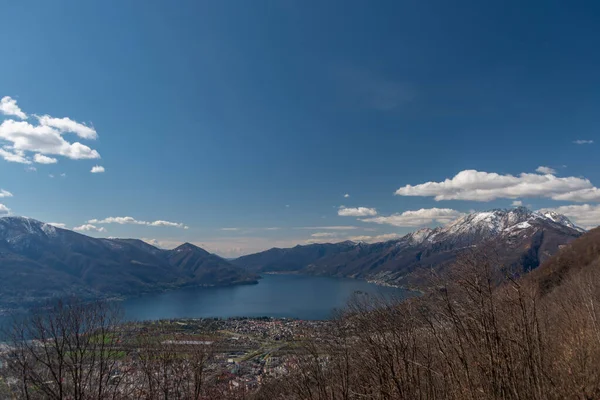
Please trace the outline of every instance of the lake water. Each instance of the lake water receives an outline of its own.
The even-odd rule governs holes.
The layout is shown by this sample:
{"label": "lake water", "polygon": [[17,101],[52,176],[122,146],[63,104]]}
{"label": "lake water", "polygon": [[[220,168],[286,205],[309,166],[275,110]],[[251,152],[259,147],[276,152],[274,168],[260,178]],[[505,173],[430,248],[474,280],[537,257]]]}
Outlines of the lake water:
{"label": "lake water", "polygon": [[231,317],[258,317],[262,316],[281,317],[316,320],[330,318],[335,309],[343,308],[354,293],[358,291],[372,295],[382,295],[387,297],[404,298],[411,296],[412,292],[396,288],[379,286],[361,280],[280,274],[278,275],[266,275],[255,285],[247,285],[206,288],[188,288],[142,296],[125,300],[121,303],[127,320],[149,320],[183,318],[216,317],[224,318]]}

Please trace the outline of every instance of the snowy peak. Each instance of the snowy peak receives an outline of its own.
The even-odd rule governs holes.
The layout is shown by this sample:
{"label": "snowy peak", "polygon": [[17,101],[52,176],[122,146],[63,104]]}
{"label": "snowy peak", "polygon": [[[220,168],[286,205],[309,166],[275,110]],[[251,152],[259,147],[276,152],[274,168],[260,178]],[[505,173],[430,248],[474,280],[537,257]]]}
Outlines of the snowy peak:
{"label": "snowy peak", "polygon": [[445,241],[454,242],[469,242],[475,240],[487,239],[499,235],[508,235],[513,236],[531,228],[539,227],[549,223],[556,224],[579,232],[583,232],[582,228],[576,227],[566,216],[552,212],[534,212],[524,207],[518,207],[511,209],[495,209],[487,211],[470,213],[444,226],[433,229],[423,228],[407,235],[403,238],[412,245],[418,245],[426,242],[437,243]]}
{"label": "snowy peak", "polygon": [[508,210],[502,209],[496,209],[488,211],[471,213],[457,220],[442,228],[440,233],[455,235],[460,234],[476,234],[487,235],[499,233],[511,227],[531,220],[536,217],[534,213],[522,206],[517,208]]}
{"label": "snowy peak", "polygon": [[585,230],[577,226],[571,222],[569,218],[564,215],[557,213],[553,211],[538,211],[538,215],[546,219],[551,221],[568,227],[577,230],[581,232],[585,232]]}
{"label": "snowy peak", "polygon": [[12,242],[26,236],[30,236],[51,237],[56,236],[57,232],[55,227],[51,225],[30,218],[24,217],[11,216],[9,217],[0,217],[0,240],[4,240],[8,242]]}
{"label": "snowy peak", "polygon": [[412,244],[420,244],[422,243],[429,238],[434,230],[430,228],[423,228],[408,234],[408,235],[405,236],[406,240],[410,242]]}

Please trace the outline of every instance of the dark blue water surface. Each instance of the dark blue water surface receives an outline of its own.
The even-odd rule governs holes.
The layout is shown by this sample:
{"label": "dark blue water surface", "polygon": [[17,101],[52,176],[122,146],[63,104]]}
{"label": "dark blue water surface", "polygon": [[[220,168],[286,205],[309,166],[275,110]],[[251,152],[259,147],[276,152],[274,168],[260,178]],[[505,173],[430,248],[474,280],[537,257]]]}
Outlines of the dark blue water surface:
{"label": "dark blue water surface", "polygon": [[247,285],[206,288],[188,288],[172,291],[146,295],[122,301],[122,306],[127,320],[147,320],[206,317],[258,317],[262,316],[295,318],[316,320],[330,318],[335,309],[343,308],[354,293],[358,291],[363,294],[399,298],[405,298],[412,295],[412,292],[396,288],[380,286],[359,280],[297,275],[266,275],[255,285]]}

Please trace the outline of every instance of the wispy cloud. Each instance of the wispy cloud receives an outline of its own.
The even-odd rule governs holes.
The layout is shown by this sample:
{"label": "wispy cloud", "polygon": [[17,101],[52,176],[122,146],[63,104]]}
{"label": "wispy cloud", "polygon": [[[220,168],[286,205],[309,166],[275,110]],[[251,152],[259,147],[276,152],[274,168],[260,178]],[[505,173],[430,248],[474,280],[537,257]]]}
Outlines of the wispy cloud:
{"label": "wispy cloud", "polygon": [[316,238],[328,238],[337,237],[338,235],[337,233],[333,232],[319,232],[311,234],[311,237]]}
{"label": "wispy cloud", "polygon": [[277,231],[282,229],[278,227],[222,227],[224,228],[219,228],[220,231],[229,232],[234,232],[242,234],[246,234],[254,232],[264,232]]}
{"label": "wispy cloud", "polygon": [[13,194],[10,192],[3,189],[0,189],[0,198],[13,197]]}
{"label": "wispy cloud", "polygon": [[27,159],[24,152],[22,151],[11,149],[9,146],[4,148],[0,148],[0,155],[5,161],[10,162],[25,164],[32,164],[31,160]]}
{"label": "wispy cloud", "polygon": [[350,196],[348,193],[344,194],[343,198],[344,197],[345,198],[349,198]]}
{"label": "wispy cloud", "polygon": [[52,226],[60,228],[65,229],[67,228],[66,224],[62,223],[52,222],[48,222],[47,224]]}
{"label": "wispy cloud", "polygon": [[573,141],[574,144],[582,145],[587,144],[592,144],[595,142],[592,140],[582,140],[581,139]]}
{"label": "wispy cloud", "polygon": [[421,209],[413,211],[406,211],[402,213],[398,213],[387,216],[380,216],[371,218],[361,219],[361,221],[382,224],[386,224],[399,227],[416,227],[428,225],[434,223],[446,224],[464,215],[462,212],[451,209],[430,208],[432,209]]}
{"label": "wispy cloud", "polygon": [[97,165],[93,167],[92,168],[90,172],[95,174],[98,173],[103,173],[105,172],[105,168],[102,166]]}
{"label": "wispy cloud", "polygon": [[10,209],[4,205],[0,203],[0,215],[5,215],[10,213]]}
{"label": "wispy cloud", "polygon": [[588,179],[577,177],[568,177],[560,178],[550,174],[544,174],[522,173],[518,176],[498,174],[465,169],[452,178],[439,182],[427,182],[413,186],[409,184],[398,189],[395,194],[401,196],[415,196],[434,197],[435,201],[450,200],[468,200],[485,202],[501,198],[515,199],[521,197],[543,197],[558,200],[585,201],[600,201],[600,191],[592,185]]}
{"label": "wispy cloud", "polygon": [[341,206],[338,210],[338,216],[362,217],[369,216],[374,216],[378,214],[375,208],[361,207],[352,208],[348,208]]}
{"label": "wispy cloud", "polygon": [[376,243],[399,239],[401,235],[394,233],[390,233],[388,234],[376,235],[370,236],[366,235],[358,236],[351,236],[347,239],[355,242]]}
{"label": "wispy cloud", "polygon": [[44,115],[42,116],[36,116],[41,126],[48,126],[54,128],[63,133],[68,132],[75,133],[79,137],[84,139],[93,140],[97,139],[98,135],[95,129],[84,124],[79,123],[68,118],[54,118],[48,115]]}
{"label": "wispy cloud", "polygon": [[544,174],[549,174],[553,175],[556,174],[556,170],[550,167],[544,166],[539,166],[535,171]]}
{"label": "wispy cloud", "polygon": [[122,224],[120,225],[129,224],[140,225],[161,227],[172,227],[184,229],[188,229],[189,227],[182,223],[166,221],[164,220],[149,221],[137,220],[132,217],[127,216],[125,217],[109,217],[102,219],[92,219],[88,221],[88,224]]}
{"label": "wispy cloud", "polygon": [[519,200],[516,200],[512,202],[512,206],[518,207],[523,205],[523,202]]}
{"label": "wispy cloud", "polygon": [[103,227],[98,227],[92,224],[86,224],[73,228],[74,231],[86,232],[89,231],[102,232],[106,232],[106,229]]}
{"label": "wispy cloud", "polygon": [[308,230],[342,230],[340,231],[349,230],[354,230],[359,228],[355,226],[315,226],[313,227],[296,227],[293,229]]}

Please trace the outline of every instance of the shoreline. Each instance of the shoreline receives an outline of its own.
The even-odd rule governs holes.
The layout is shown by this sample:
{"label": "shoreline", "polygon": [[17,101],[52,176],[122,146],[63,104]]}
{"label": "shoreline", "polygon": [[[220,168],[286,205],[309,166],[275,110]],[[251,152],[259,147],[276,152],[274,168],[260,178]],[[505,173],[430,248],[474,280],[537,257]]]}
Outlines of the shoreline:
{"label": "shoreline", "polygon": [[388,287],[405,290],[407,291],[421,293],[419,294],[425,293],[421,290],[400,285],[394,284],[383,280],[371,278],[367,279],[360,278],[349,276],[341,276],[319,275],[294,271],[270,271],[261,273],[263,275],[299,275],[315,277],[322,277],[338,279],[350,279],[363,281],[372,284],[383,287]]}

